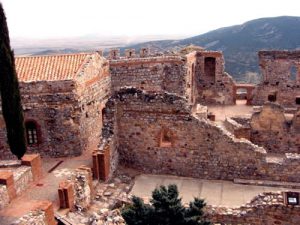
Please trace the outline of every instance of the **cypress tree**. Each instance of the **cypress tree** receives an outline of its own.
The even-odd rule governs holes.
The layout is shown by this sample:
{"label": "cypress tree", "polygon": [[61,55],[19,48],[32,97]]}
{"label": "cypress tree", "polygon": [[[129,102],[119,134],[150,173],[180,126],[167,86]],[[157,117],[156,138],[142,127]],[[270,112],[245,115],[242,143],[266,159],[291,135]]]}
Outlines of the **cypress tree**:
{"label": "cypress tree", "polygon": [[21,100],[17,75],[15,67],[14,53],[11,49],[8,28],[6,18],[2,4],[0,2],[0,88],[2,104],[2,111],[6,126],[8,142],[11,152],[15,155],[20,159],[24,155],[26,151],[26,143],[24,121],[23,111],[21,103]]}

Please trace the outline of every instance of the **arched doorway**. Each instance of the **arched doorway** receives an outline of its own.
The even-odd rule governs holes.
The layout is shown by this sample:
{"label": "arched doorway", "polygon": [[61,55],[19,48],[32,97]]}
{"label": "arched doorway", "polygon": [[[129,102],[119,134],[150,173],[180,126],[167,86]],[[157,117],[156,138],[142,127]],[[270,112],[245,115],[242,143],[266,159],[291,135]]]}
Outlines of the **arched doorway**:
{"label": "arched doorway", "polygon": [[234,104],[245,105],[252,105],[252,103],[253,93],[252,93],[255,86],[251,84],[235,84],[233,88],[233,98]]}

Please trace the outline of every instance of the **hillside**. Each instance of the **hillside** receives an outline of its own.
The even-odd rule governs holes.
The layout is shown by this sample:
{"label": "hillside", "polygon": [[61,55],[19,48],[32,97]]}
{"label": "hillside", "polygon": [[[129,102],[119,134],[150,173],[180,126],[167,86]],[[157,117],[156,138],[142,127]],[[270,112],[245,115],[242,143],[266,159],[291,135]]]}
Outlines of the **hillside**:
{"label": "hillside", "polygon": [[166,50],[177,50],[182,47],[192,44],[204,47],[207,49],[223,51],[225,57],[226,67],[226,71],[230,73],[237,81],[255,82],[256,79],[250,79],[254,73],[259,74],[257,51],[264,49],[300,49],[300,17],[294,17],[282,16],[284,17],[264,18],[249,21],[243,24],[219,29],[200,35],[185,39],[179,40],[169,40],[149,42],[130,46],[137,49],[141,47],[149,47],[153,50],[163,51]]}

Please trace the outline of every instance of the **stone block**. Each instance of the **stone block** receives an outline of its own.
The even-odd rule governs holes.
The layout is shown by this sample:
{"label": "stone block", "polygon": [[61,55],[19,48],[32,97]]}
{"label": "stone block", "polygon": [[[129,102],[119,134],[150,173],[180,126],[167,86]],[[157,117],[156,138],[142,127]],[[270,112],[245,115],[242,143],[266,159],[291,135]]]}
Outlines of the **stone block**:
{"label": "stone block", "polygon": [[94,152],[93,155],[93,170],[94,178],[100,180],[106,181],[109,177],[110,169],[110,149],[108,145],[107,145],[102,152],[98,151]]}
{"label": "stone block", "polygon": [[59,196],[60,208],[64,209],[69,208],[67,209],[73,210],[74,208],[74,185],[72,182],[68,181],[62,181],[59,185],[58,194]]}
{"label": "stone block", "polygon": [[0,184],[5,185],[7,189],[8,197],[9,195],[9,201],[10,201],[16,197],[16,190],[14,184],[14,182],[13,173],[9,171],[0,171]]}
{"label": "stone block", "polygon": [[53,202],[47,201],[42,201],[36,206],[35,210],[41,210],[45,212],[45,223],[48,225],[57,225],[57,223],[55,219],[53,206],[52,203]]}
{"label": "stone block", "polygon": [[210,113],[207,115],[207,118],[212,121],[215,121],[215,115]]}
{"label": "stone block", "polygon": [[90,188],[91,194],[92,195],[94,194],[93,181],[93,176],[92,169],[89,167],[84,165],[82,166],[81,166],[76,170],[79,171],[81,170],[87,172],[87,176],[88,184]]}
{"label": "stone block", "polygon": [[32,172],[34,181],[38,181],[42,176],[42,167],[41,158],[39,154],[33,154],[27,155],[27,154],[23,156],[22,161],[22,165],[28,166],[31,167]]}
{"label": "stone block", "polygon": [[248,140],[250,140],[251,136],[251,129],[249,128],[241,128],[234,130],[234,134],[236,138],[244,138]]}

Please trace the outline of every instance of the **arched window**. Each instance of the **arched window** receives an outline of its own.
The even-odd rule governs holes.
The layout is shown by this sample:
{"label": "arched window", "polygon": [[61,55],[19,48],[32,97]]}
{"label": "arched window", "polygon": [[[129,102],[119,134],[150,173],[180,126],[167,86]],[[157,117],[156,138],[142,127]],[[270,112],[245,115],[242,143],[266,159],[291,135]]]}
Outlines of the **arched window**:
{"label": "arched window", "polygon": [[37,124],[35,122],[31,121],[27,121],[25,124],[26,130],[27,144],[30,145],[38,144],[39,140],[38,139],[38,131]]}

